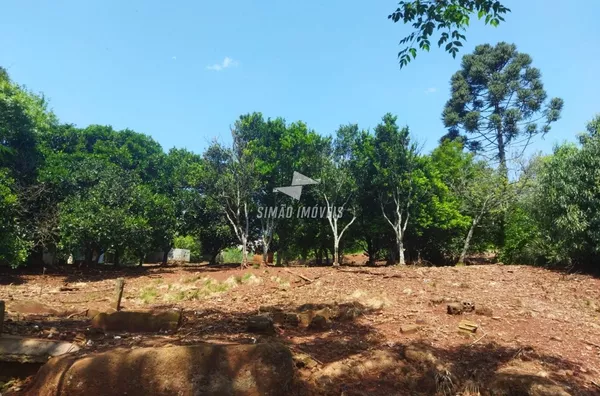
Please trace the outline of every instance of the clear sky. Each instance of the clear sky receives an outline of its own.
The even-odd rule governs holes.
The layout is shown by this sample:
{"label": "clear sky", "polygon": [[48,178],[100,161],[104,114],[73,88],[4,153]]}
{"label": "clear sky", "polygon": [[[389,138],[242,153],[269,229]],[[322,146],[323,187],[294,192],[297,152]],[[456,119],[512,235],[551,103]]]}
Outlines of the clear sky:
{"label": "clear sky", "polygon": [[[213,138],[229,142],[229,126],[243,113],[260,111],[267,117],[284,117],[288,122],[302,120],[321,134],[332,134],[340,124],[357,123],[364,128],[373,128],[387,111],[395,114],[430,150],[445,131],[439,117],[449,94],[449,78],[460,67],[460,56],[455,59],[438,48],[420,55],[406,68],[400,71],[397,62],[398,42],[410,28],[387,20],[387,15],[396,8],[396,0],[338,0],[293,2],[277,0],[186,1],[142,0],[57,0],[53,1],[3,0],[0,30],[0,65],[6,67],[14,80],[46,95],[59,119],[82,126],[90,124],[110,124],[119,129],[128,128],[151,135],[167,149],[176,146],[201,152]],[[463,55],[480,43],[514,42],[520,51],[529,53],[542,74],[549,97],[560,96],[566,101],[562,117],[544,141],[536,141],[536,148],[548,152],[554,143],[572,139],[600,109],[600,0],[505,0],[505,4],[513,11],[499,28],[486,27],[479,21],[472,23]]]}

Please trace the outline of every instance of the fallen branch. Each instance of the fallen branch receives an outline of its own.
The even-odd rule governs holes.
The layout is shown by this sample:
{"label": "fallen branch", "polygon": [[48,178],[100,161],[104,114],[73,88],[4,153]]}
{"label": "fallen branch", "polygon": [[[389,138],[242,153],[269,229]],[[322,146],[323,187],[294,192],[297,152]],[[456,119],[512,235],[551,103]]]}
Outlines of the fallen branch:
{"label": "fallen branch", "polygon": [[579,340],[587,344],[595,347],[600,348],[600,345],[583,339],[581,339]]}
{"label": "fallen branch", "polygon": [[312,284],[313,280],[304,276],[300,274],[295,273],[290,270],[286,268],[283,268],[284,271],[296,276]]}
{"label": "fallen branch", "polygon": [[73,313],[67,316],[66,318],[69,319],[73,318],[75,316],[87,314],[88,310],[87,307],[86,309],[80,312]]}
{"label": "fallen branch", "polygon": [[317,359],[313,356],[305,351],[298,347],[290,347],[290,349],[295,350],[298,352],[303,354],[309,357],[316,362],[321,365],[324,366],[324,363]]}
{"label": "fallen branch", "polygon": [[470,344],[471,346],[475,344],[485,337],[487,334],[488,333],[484,333],[483,335],[476,340]]}

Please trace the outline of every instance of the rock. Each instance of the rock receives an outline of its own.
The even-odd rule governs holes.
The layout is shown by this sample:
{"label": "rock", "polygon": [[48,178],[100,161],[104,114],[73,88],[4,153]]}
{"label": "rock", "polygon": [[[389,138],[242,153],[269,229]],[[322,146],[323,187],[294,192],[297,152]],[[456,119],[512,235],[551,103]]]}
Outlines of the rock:
{"label": "rock", "polygon": [[256,316],[252,316],[248,318],[247,325],[247,331],[252,333],[267,334],[274,334],[275,330],[272,319],[266,316],[258,315]]}
{"label": "rock", "polygon": [[7,311],[27,315],[55,315],[58,313],[56,310],[49,307],[41,303],[33,301],[16,301],[7,306]]}
{"label": "rock", "polygon": [[463,305],[460,303],[451,303],[447,305],[447,313],[453,315],[457,315],[462,314],[463,310]]}
{"label": "rock", "polygon": [[92,319],[101,312],[97,311],[99,310],[92,309],[88,309],[86,313],[86,316],[91,319]]}
{"label": "rock", "polygon": [[573,376],[574,374],[575,373],[571,370],[559,370],[557,373],[558,375],[563,376]]}
{"label": "rock", "polygon": [[493,316],[493,312],[491,308],[483,306],[477,306],[475,309],[475,314],[478,315],[484,316],[491,317]]}
{"label": "rock", "polygon": [[[323,317],[328,324],[331,321],[329,320],[339,314],[341,314],[328,307],[316,310],[314,309],[310,309],[310,305],[300,307],[300,311],[297,316],[299,323],[302,327],[309,327],[313,321],[314,317],[319,316]],[[320,319],[317,320],[320,321]]]}
{"label": "rock", "polygon": [[294,313],[290,313],[279,311],[274,311],[271,315],[273,322],[277,324],[286,326],[297,327],[299,323],[298,316]]}
{"label": "rock", "polygon": [[0,339],[0,361],[10,362],[31,363],[43,363],[47,361],[49,357],[59,356],[67,353],[79,351],[80,347],[68,342],[61,342],[44,339],[24,338],[20,337],[3,335]]}
{"label": "rock", "polygon": [[100,313],[93,318],[91,324],[91,328],[100,329],[104,331],[133,332],[146,332],[175,331],[179,327],[182,317],[181,312],[177,311],[169,311],[157,313],[149,312],[119,311],[108,314],[106,313]]}
{"label": "rock", "polygon": [[327,320],[327,318],[319,314],[316,314],[312,319],[308,327],[309,329],[314,330],[324,330],[330,327],[330,321]]}
{"label": "rock", "polygon": [[419,330],[420,326],[418,325],[408,324],[410,325],[405,325],[401,326],[400,331],[404,334],[411,334],[415,333]]}
{"label": "rock", "polygon": [[551,335],[550,340],[561,342],[562,342],[562,338],[561,338],[557,336],[552,336]]}
{"label": "rock", "polygon": [[292,356],[289,350],[281,344],[266,343],[253,345],[219,345],[209,344],[155,348],[139,348],[132,350],[119,348],[103,353],[95,353],[79,359],[71,356],[55,358],[42,367],[26,391],[25,396],[48,396],[63,395],[76,396],[99,395],[179,395],[183,396],[202,395],[208,396],[227,395],[285,395],[290,393],[294,372]]}
{"label": "rock", "polygon": [[529,395],[534,396],[570,396],[570,394],[565,391],[560,386],[547,384],[535,384],[530,387],[529,391]]}
{"label": "rock", "polygon": [[310,356],[306,354],[302,353],[296,353],[293,355],[293,359],[297,368],[306,368],[311,369],[317,366],[319,363],[316,361]]}
{"label": "rock", "polygon": [[407,295],[411,295],[412,293],[412,289],[408,288],[407,288],[403,290],[403,293]]}

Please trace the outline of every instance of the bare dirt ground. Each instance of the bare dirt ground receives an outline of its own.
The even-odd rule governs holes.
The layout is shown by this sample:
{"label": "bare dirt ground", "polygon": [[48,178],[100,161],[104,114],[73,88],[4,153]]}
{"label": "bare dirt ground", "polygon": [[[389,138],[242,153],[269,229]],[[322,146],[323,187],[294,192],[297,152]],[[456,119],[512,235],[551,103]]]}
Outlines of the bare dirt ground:
{"label": "bare dirt ground", "polygon": [[[294,394],[367,395],[444,394],[569,395],[600,395],[600,279],[580,274],[564,274],[543,269],[523,266],[486,265],[461,267],[297,267],[287,268],[265,267],[242,270],[236,268],[180,267],[80,271],[73,267],[61,273],[29,275],[0,272],[0,300],[5,300],[8,308],[5,333],[72,341],[81,346],[80,354],[120,347],[138,348],[145,346],[185,345],[204,342],[237,343],[283,342],[296,354],[298,373]],[[105,311],[111,307],[115,282],[118,277],[126,278],[122,310],[182,309],[185,318],[177,333],[141,334],[94,331],[86,314],[92,310]],[[276,321],[274,336],[248,333],[247,318],[259,314],[316,312],[324,308],[336,313],[318,326]],[[447,305],[452,302],[475,304],[475,311],[454,315],[447,314]],[[458,326],[464,319],[476,324],[477,330],[472,334],[460,333]],[[31,314],[17,313],[23,302],[40,302]],[[21,379],[4,386],[20,389],[26,387],[28,379]]]}

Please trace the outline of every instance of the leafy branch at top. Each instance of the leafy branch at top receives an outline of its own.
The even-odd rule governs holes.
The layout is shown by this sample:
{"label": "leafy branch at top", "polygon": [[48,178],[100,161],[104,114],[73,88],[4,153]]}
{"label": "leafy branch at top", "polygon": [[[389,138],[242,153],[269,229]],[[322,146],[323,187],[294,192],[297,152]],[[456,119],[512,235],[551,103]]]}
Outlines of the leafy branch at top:
{"label": "leafy branch at top", "polygon": [[430,50],[432,37],[435,31],[442,31],[437,41],[438,47],[444,46],[445,51],[455,57],[466,38],[463,33],[469,25],[471,15],[476,13],[479,20],[484,18],[486,24],[496,27],[504,20],[503,15],[511,11],[496,0],[416,0],[414,1],[401,1],[397,9],[387,17],[395,23],[401,21],[405,24],[410,24],[415,30],[400,41],[402,48],[398,54],[400,69],[416,58],[418,49],[428,51]]}

